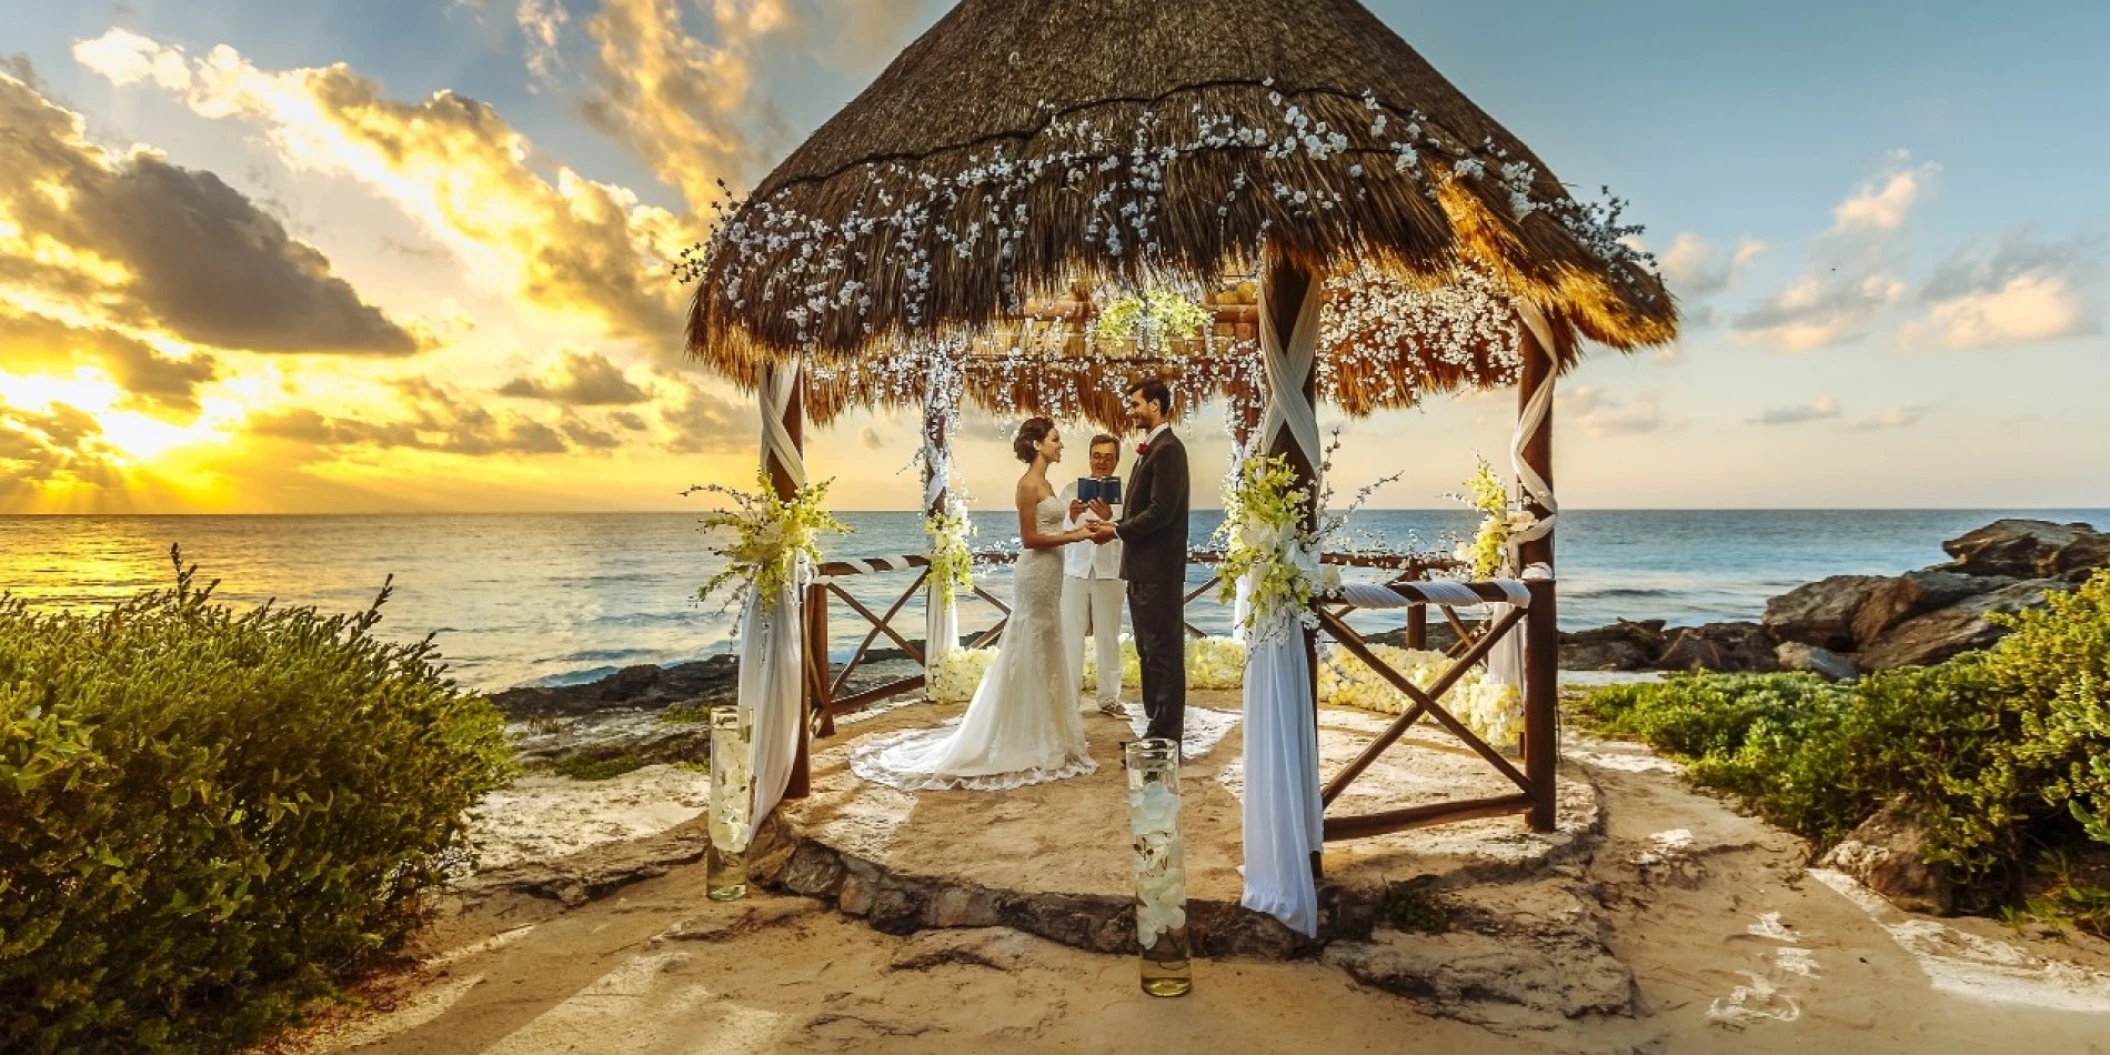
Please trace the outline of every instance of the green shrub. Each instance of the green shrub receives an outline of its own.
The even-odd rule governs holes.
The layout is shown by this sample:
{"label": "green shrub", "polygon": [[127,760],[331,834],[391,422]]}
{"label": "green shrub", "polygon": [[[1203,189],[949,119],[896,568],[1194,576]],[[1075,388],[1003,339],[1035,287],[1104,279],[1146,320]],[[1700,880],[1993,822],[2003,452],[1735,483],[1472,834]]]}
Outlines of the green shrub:
{"label": "green shrub", "polygon": [[88,614],[31,611],[22,600],[0,593],[0,1051],[222,1051],[252,1043],[397,946],[420,919],[418,893],[461,858],[467,808],[512,775],[501,716],[486,699],[461,692],[432,662],[433,644],[389,645],[370,635],[389,590],[356,617],[266,606],[238,614],[209,600],[177,558],[177,585]]}
{"label": "green shrub", "polygon": [[[1610,733],[1635,737],[1689,761],[1695,780],[1732,792],[1771,820],[1827,846],[1900,793],[1913,803],[1928,827],[1930,859],[1953,864],[1969,908],[2015,901],[2028,879],[2035,854],[2086,838],[2110,845],[2110,573],[2099,573],[2071,594],[2053,596],[2048,606],[2003,619],[2012,631],[1993,647],[1936,665],[1879,673],[1848,683],[1828,683],[1809,675],[1688,675],[1658,683],[1608,688],[1584,698],[1580,709]],[[2089,925],[2106,918],[2100,912],[2080,915]]]}

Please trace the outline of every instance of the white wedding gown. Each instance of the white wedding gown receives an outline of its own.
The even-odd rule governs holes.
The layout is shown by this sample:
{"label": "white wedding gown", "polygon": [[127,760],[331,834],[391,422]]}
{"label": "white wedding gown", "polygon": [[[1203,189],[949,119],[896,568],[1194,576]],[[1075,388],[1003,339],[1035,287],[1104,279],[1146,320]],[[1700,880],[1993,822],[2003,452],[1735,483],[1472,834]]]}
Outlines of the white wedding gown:
{"label": "white wedding gown", "polygon": [[[1012,612],[998,649],[964,715],[955,724],[888,735],[859,745],[848,760],[852,770],[865,779],[910,791],[960,788],[992,792],[1092,773],[1097,767],[1089,755],[1079,712],[1079,688],[1064,658],[1061,604],[1063,564],[1060,548],[1026,549],[1015,564]],[[1036,520],[1042,534],[1060,533],[1065,507],[1053,494],[1036,505]]]}

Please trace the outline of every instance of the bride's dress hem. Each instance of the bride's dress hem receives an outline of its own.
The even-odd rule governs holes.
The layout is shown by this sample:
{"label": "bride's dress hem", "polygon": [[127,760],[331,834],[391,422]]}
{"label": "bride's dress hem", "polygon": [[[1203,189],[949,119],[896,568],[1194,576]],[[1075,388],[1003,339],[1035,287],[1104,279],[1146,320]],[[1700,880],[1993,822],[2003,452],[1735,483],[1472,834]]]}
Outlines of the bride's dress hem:
{"label": "bride's dress hem", "polygon": [[[852,772],[866,780],[908,791],[960,789],[1002,791],[1096,772],[1077,709],[1078,685],[1065,655],[1082,642],[1066,642],[1061,618],[1062,560],[1057,548],[1026,550],[1013,566],[1013,602],[1008,627],[965,713],[953,724],[886,735],[853,748],[849,762]],[[1041,531],[1052,534],[1060,528],[1065,507],[1051,494],[1035,508]]]}
{"label": "bride's dress hem", "polygon": [[1096,761],[1088,757],[1074,758],[1057,767],[1038,767],[1012,772],[971,775],[898,771],[887,768],[879,756],[889,748],[922,737],[949,735],[952,729],[936,730],[919,729],[886,736],[856,748],[848,761],[853,773],[864,780],[909,792],[959,790],[989,792],[1000,792],[1094,774],[1098,768]]}

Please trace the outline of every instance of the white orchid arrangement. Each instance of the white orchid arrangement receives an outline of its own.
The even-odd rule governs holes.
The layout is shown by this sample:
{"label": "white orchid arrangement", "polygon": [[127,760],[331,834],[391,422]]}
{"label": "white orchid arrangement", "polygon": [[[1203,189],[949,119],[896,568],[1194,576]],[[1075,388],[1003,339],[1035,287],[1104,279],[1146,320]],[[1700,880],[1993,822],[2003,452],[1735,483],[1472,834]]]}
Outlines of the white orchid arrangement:
{"label": "white orchid arrangement", "polygon": [[746,849],[752,833],[751,819],[753,778],[747,731],[744,721],[722,726],[713,721],[709,748],[710,762],[710,802],[708,832],[711,844],[723,852],[737,852]]}
{"label": "white orchid arrangement", "polygon": [[1162,936],[1186,926],[1186,899],[1183,842],[1178,822],[1181,797],[1170,781],[1148,781],[1128,793],[1134,843],[1134,874],[1137,886],[1137,938],[1144,949],[1154,948]]}
{"label": "white orchid arrangement", "polygon": [[820,561],[819,536],[824,533],[847,534],[851,529],[825,510],[825,500],[830,480],[799,486],[789,498],[779,497],[765,474],[758,471],[756,491],[748,492],[721,485],[692,486],[680,493],[685,496],[700,492],[718,495],[731,501],[731,508],[712,512],[699,522],[707,529],[731,529],[735,534],[733,543],[712,550],[727,561],[727,566],[698,589],[698,601],[705,600],[727,583],[737,583],[736,599],[742,596],[771,597],[803,577],[804,571]]}

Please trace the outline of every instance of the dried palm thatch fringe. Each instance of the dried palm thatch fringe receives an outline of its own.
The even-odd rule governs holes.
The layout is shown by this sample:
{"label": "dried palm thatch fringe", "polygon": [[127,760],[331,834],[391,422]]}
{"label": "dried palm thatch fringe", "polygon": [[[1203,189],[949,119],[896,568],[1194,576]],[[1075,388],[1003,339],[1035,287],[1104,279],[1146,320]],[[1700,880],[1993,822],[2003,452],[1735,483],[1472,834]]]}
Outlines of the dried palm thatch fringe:
{"label": "dried palm thatch fringe", "polygon": [[[1328,276],[1331,300],[1371,287],[1433,291],[1467,280],[1487,286],[1496,304],[1524,297],[1555,322],[1560,365],[1573,364],[1578,334],[1627,350],[1674,339],[1677,310],[1646,259],[1621,244],[1615,213],[1578,206],[1543,163],[1355,0],[964,0],[718,222],[696,265],[702,280],[689,316],[689,351],[717,372],[751,387],[762,363],[804,351],[817,370],[807,409],[822,421],[845,406],[913,399],[878,363],[938,354],[988,360],[965,371],[973,399],[1020,410],[1075,405],[1097,420],[1108,377],[1143,366],[1219,393],[1250,379],[1222,363],[1226,341],[1168,342],[1148,356],[1110,355],[1090,342],[1017,340],[1028,303],[1055,301],[1079,286],[1141,287],[1171,281],[1197,291],[1254,271],[1263,254],[1279,254]],[[1504,355],[1444,327],[1345,325],[1326,349],[1327,396],[1353,414],[1455,388],[1507,382],[1514,374]]]}

